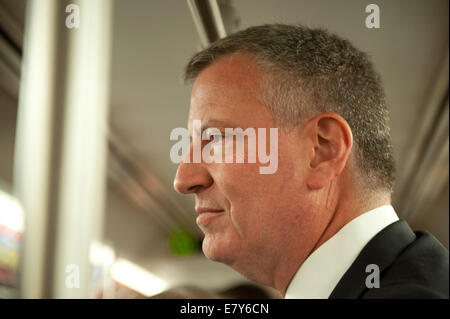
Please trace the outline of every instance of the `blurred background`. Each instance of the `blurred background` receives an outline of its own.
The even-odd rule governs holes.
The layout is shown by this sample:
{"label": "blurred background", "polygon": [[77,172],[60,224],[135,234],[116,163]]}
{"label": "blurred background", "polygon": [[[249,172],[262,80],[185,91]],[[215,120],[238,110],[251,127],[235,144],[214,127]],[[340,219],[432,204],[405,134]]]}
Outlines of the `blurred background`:
{"label": "blurred background", "polygon": [[254,297],[280,298],[274,290],[253,285],[243,277],[226,266],[206,260],[201,251],[201,233],[196,225],[193,198],[178,195],[171,186],[177,166],[170,161],[170,132],[177,127],[186,127],[191,87],[183,84],[182,71],[189,58],[196,52],[216,39],[249,26],[275,22],[305,24],[312,27],[324,27],[352,41],[356,46],[369,54],[382,77],[391,113],[391,127],[398,173],[393,205],[400,217],[407,220],[414,229],[430,231],[448,248],[449,238],[449,104],[448,91],[449,71],[448,20],[448,0],[375,1],[380,9],[380,28],[368,29],[365,24],[367,3],[359,0],[236,0],[232,1],[208,0],[167,1],[159,0],[106,0],[52,1],[0,0],[0,298],[110,298],[183,297],[187,298]]}

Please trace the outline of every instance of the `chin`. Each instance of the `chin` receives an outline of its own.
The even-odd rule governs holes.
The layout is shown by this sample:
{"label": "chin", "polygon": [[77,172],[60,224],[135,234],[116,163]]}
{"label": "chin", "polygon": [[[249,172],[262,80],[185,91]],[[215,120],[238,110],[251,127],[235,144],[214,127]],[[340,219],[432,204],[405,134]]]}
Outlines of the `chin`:
{"label": "chin", "polygon": [[217,239],[212,239],[208,236],[206,236],[203,241],[202,246],[202,250],[204,254],[209,260],[226,264],[231,264],[233,261],[233,255],[232,250],[230,246],[225,246],[225,248],[223,244],[217,242]]}

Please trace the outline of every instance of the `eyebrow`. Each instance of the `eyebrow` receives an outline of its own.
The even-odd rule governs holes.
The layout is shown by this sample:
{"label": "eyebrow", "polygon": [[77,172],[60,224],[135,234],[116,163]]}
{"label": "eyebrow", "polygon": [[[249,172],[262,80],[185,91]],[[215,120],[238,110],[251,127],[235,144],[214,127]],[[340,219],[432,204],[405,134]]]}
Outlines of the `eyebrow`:
{"label": "eyebrow", "polygon": [[210,128],[233,128],[237,126],[235,125],[225,121],[217,120],[210,120],[203,124],[201,128],[202,132],[207,129]]}
{"label": "eyebrow", "polygon": [[205,122],[207,123],[203,124],[202,123],[202,127],[200,128],[201,132],[200,130],[201,133],[207,129],[212,128],[235,128],[238,126],[236,125],[226,121],[220,120],[211,119]]}

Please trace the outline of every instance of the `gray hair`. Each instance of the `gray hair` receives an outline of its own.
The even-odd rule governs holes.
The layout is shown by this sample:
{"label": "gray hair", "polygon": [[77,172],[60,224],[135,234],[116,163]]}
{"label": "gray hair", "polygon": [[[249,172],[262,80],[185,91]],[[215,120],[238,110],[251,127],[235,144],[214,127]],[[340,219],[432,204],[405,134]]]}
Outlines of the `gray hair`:
{"label": "gray hair", "polygon": [[380,79],[367,55],[354,47],[350,42],[322,29],[313,29],[302,26],[275,24],[251,27],[228,36],[215,42],[208,48],[194,55],[185,68],[185,82],[193,80],[207,67],[225,55],[239,53],[250,54],[264,71],[262,101],[271,111],[277,124],[282,127],[294,127],[309,116],[326,112],[334,112],[345,118],[351,128],[355,143],[355,153],[358,165],[361,169],[365,183],[373,189],[387,189],[392,192],[394,184],[395,167],[389,127],[389,113]]}

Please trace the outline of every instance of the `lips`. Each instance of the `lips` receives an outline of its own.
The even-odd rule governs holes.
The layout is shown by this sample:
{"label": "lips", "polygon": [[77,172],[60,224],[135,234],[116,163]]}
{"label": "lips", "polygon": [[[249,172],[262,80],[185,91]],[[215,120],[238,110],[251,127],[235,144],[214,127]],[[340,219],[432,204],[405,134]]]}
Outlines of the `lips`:
{"label": "lips", "polygon": [[219,208],[202,207],[198,207],[194,210],[196,210],[197,214],[212,213],[224,212],[223,211],[223,210]]}
{"label": "lips", "polygon": [[218,208],[204,207],[198,207],[195,209],[198,214],[196,221],[199,226],[201,225],[205,226],[215,218],[219,217],[224,211],[224,210]]}

